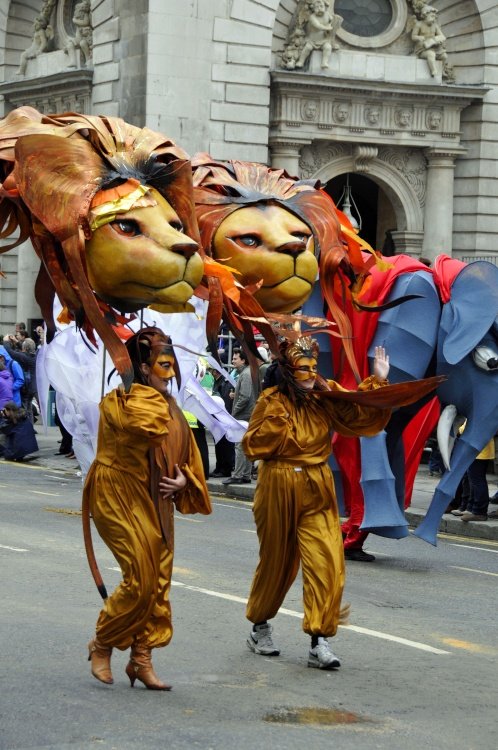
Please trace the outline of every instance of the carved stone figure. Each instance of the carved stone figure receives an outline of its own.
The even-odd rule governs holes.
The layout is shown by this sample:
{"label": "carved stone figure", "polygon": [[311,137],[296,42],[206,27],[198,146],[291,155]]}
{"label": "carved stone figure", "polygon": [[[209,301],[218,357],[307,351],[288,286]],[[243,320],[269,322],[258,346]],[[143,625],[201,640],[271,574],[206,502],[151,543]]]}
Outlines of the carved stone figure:
{"label": "carved stone figure", "polygon": [[337,31],[342,23],[342,17],[334,14],[333,9],[333,0],[304,0],[298,10],[296,23],[281,57],[283,67],[289,69],[302,68],[313,50],[322,50],[321,68],[327,69],[329,65],[331,51],[338,48],[335,39]]}
{"label": "carved stone figure", "polygon": [[412,122],[413,114],[411,110],[407,108],[403,108],[396,111],[395,116],[396,124],[400,127],[406,128],[411,126]]}
{"label": "carved stone figure", "polygon": [[290,37],[289,42],[285,48],[281,56],[282,66],[283,67],[290,70],[295,69],[297,61],[298,61],[305,43],[305,39],[306,35],[304,29],[296,27]]}
{"label": "carved stone figure", "polygon": [[437,76],[437,70],[436,61],[442,61],[443,67],[442,77],[449,81],[454,81],[454,72],[452,66],[449,64],[446,49],[446,38],[437,22],[437,10],[433,7],[425,3],[421,5],[414,6],[416,17],[411,34],[411,39],[415,44],[414,51],[417,56],[426,60],[432,77]]}
{"label": "carved stone figure", "polygon": [[91,20],[91,13],[90,0],[81,0],[75,7],[72,21],[76,28],[75,36],[71,38],[66,46],[65,51],[68,55],[69,60],[68,67],[77,67],[77,59],[76,50],[79,49],[83,57],[85,66],[91,61],[93,44]]}
{"label": "carved stone figure", "polygon": [[35,19],[33,27],[34,31],[31,45],[21,54],[20,65],[17,74],[23,76],[25,75],[28,60],[34,59],[47,50],[53,37],[53,30],[46,19],[42,18],[41,15]]}
{"label": "carved stone figure", "polygon": [[318,113],[318,103],[313,100],[307,100],[303,103],[302,110],[302,116],[304,120],[309,121],[315,121],[317,117]]}
{"label": "carved stone figure", "polygon": [[344,102],[340,102],[334,106],[333,111],[333,116],[335,121],[339,123],[344,123],[348,120],[350,112],[349,105]]}
{"label": "carved stone figure", "polygon": [[17,75],[24,76],[26,72],[27,63],[29,59],[34,59],[44,52],[49,51],[54,36],[54,32],[50,22],[50,17],[56,4],[56,0],[44,0],[41,10],[34,22],[33,27],[33,36],[31,44],[21,55],[20,64]]}
{"label": "carved stone figure", "polygon": [[442,111],[435,109],[428,111],[426,118],[427,127],[431,130],[439,130],[442,120]]}
{"label": "carved stone figure", "polygon": [[365,121],[370,125],[377,125],[380,120],[380,111],[381,113],[380,107],[375,105],[371,105],[373,106],[368,106],[365,110]]}

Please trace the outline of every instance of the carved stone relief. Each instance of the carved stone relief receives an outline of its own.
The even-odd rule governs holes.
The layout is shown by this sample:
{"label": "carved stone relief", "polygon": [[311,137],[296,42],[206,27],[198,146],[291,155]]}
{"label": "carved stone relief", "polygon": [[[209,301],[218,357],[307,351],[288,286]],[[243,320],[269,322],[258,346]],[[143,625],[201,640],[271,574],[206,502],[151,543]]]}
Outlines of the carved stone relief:
{"label": "carved stone relief", "polygon": [[376,146],[364,145],[356,145],[353,150],[354,164],[354,172],[368,172],[372,161],[378,156],[378,149]]}
{"label": "carved stone relief", "polygon": [[304,179],[312,178],[324,166],[330,163],[339,157],[352,154],[352,145],[339,143],[320,143],[302,147],[299,164],[300,174]]}
{"label": "carved stone relief", "polygon": [[318,119],[319,107],[319,103],[315,100],[304,100],[302,104],[301,115],[303,120],[309,122],[313,122]]}
{"label": "carved stone relief", "polygon": [[337,0],[299,0],[290,23],[285,44],[279,55],[279,66],[287,70],[299,70],[308,65],[311,56],[315,50],[319,55],[320,65],[323,70],[328,69],[331,58],[335,51],[345,49],[377,50],[379,54],[394,54],[406,57],[417,57],[426,60],[431,76],[435,77],[439,74],[438,61],[442,62],[442,77],[445,82],[455,82],[455,75],[446,51],[446,38],[437,21],[437,10],[424,0],[396,0],[344,2]]}
{"label": "carved stone relief", "polygon": [[423,0],[410,0],[414,15],[410,20],[408,27],[414,47],[414,55],[426,60],[432,77],[438,76],[436,61],[442,61],[442,78],[448,82],[455,82],[455,71],[449,62],[446,47],[446,38],[437,22],[438,10]]}
{"label": "carved stone relief", "polygon": [[17,73],[20,77],[26,75],[26,68],[29,60],[33,60],[42,53],[48,51],[53,48],[54,30],[51,24],[51,16],[56,4],[57,0],[44,0],[42,8],[40,12],[36,17],[33,26],[33,34],[31,43],[27,49],[23,51],[21,55],[19,68]]}
{"label": "carved stone relief", "polygon": [[381,161],[400,174],[413,190],[422,209],[424,205],[426,193],[427,165],[424,155],[420,149],[388,147],[380,147],[364,145],[355,146],[345,143],[317,143],[302,147],[299,164],[300,173],[303,179],[313,178],[326,166],[343,157],[351,157],[353,161],[353,172],[368,173],[372,168],[372,164],[376,161]]}
{"label": "carved stone relief", "polygon": [[[35,78],[44,72],[36,69],[27,70],[29,61],[34,61],[44,53],[65,53],[65,68],[81,68],[90,66],[92,61],[93,35],[91,23],[91,0],[44,0],[42,7],[34,22],[31,42],[27,49],[21,53],[19,68],[16,75],[20,78],[30,75]],[[59,54],[56,54],[57,60],[54,72],[60,69]]]}
{"label": "carved stone relief", "polygon": [[336,35],[343,18],[333,13],[333,1],[331,6],[330,0],[301,0],[298,6],[293,26],[281,57],[282,67],[290,70],[303,68],[314,49],[320,51],[321,57],[321,66],[324,70],[329,67],[329,62],[332,51],[338,49],[336,41]]}
{"label": "carved stone relief", "polygon": [[297,91],[275,97],[272,102],[271,117],[272,126],[282,132],[289,128],[327,130],[333,131],[341,135],[367,133],[369,138],[391,137],[404,132],[417,140],[422,138],[428,140],[435,137],[456,140],[459,136],[459,122],[458,111],[454,106],[436,107],[424,101],[401,103],[386,98],[382,102],[373,99],[365,101],[361,96],[353,96],[349,99],[326,96],[312,98],[308,96],[304,97]]}
{"label": "carved stone relief", "polygon": [[424,155],[420,149],[399,148],[391,147],[380,147],[378,153],[378,159],[389,165],[401,174],[413,189],[418,199],[420,206],[423,207],[425,203],[426,185],[427,165]]}

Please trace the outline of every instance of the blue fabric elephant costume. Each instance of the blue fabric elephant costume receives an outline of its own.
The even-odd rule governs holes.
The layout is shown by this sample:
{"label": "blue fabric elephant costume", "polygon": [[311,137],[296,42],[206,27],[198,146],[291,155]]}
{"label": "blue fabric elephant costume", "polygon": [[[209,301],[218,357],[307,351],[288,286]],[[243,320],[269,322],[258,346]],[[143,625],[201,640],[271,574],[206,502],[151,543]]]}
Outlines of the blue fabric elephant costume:
{"label": "blue fabric elephant costume", "polygon": [[[370,304],[389,302],[411,294],[415,297],[374,317],[372,313],[347,311],[353,325],[355,353],[360,364],[363,358],[362,376],[367,375],[373,359],[375,346],[383,345],[390,356],[391,367],[389,378],[391,384],[442,373],[448,378],[438,389],[437,394],[443,408],[451,404],[468,421],[464,436],[456,442],[449,467],[441,478],[426,516],[414,533],[417,537],[436,545],[439,522],[469,464],[498,430],[498,371],[493,360],[498,364],[498,267],[483,261],[466,264],[443,255],[438,257],[432,270],[405,255],[386,259],[403,268],[392,279],[386,273],[384,283],[379,272],[378,284],[390,284],[385,296],[372,293],[361,300]],[[353,517],[357,513],[360,538],[370,532],[393,538],[408,536],[408,524],[404,516],[405,498],[405,453],[402,433],[431,397],[415,404],[397,409],[383,432],[372,438],[361,438],[359,445],[349,438],[336,438],[334,450],[341,472],[345,503]],[[334,362],[334,377],[349,388],[354,387],[347,369],[338,374],[339,363]],[[319,314],[317,295],[304,306],[306,314]],[[367,336],[360,326],[371,326]],[[361,456],[361,479],[357,468]],[[340,465],[344,455],[349,463]],[[347,521],[342,531],[348,534]],[[366,324],[364,316],[373,316]]]}

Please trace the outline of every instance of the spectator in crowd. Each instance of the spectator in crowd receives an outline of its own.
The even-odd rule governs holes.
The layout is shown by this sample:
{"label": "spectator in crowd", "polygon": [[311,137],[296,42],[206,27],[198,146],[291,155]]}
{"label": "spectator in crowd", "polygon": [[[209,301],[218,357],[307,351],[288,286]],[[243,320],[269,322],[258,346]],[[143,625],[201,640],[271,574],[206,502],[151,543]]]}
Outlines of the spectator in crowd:
{"label": "spectator in crowd", "polygon": [[258,353],[262,360],[262,362],[259,367],[260,383],[262,387],[266,373],[270,365],[270,358],[268,349],[264,346],[258,346],[257,349]]}
{"label": "spectator in crowd", "polygon": [[[461,513],[460,518],[463,522],[480,521],[485,521],[488,519],[489,491],[486,474],[489,461],[495,458],[494,438],[492,438],[481,452],[477,456],[468,468],[467,473],[469,483],[471,491],[471,499],[466,510]],[[494,518],[495,514],[490,516]]]}
{"label": "spectator in crowd", "polygon": [[21,392],[24,385],[24,374],[21,365],[13,359],[11,355],[3,345],[0,345],[0,356],[2,356],[4,360],[6,368],[11,374],[13,378],[13,392],[12,399],[17,406],[22,406],[22,401]]}
{"label": "spectator in crowd", "polygon": [[269,358],[270,360],[263,379],[262,386],[263,390],[280,384],[282,379],[280,370],[277,357],[270,353]]}
{"label": "spectator in crowd", "polygon": [[17,350],[21,351],[22,350],[22,346],[24,341],[29,338],[26,330],[20,330],[15,334],[16,346]]}
{"label": "spectator in crowd", "polygon": [[13,395],[13,377],[11,373],[7,368],[4,356],[0,354],[0,410],[2,410],[7,402],[12,401]]}
{"label": "spectator in crowd", "polygon": [[59,449],[55,455],[64,455],[68,458],[75,458],[73,447],[73,439],[71,434],[66,428],[62,422],[60,418],[57,410],[57,406],[55,406],[55,423],[58,427],[61,434],[61,439]]}
{"label": "spectator in crowd", "polygon": [[[224,477],[230,477],[234,469],[235,461],[235,444],[224,436],[215,444],[216,467],[210,476],[217,478]],[[223,377],[222,373],[213,368],[211,371],[214,380],[212,388],[212,395],[220,397],[222,399],[228,413],[232,413],[233,402],[230,393],[232,389],[231,383]]]}
{"label": "spectator in crowd", "polygon": [[21,461],[28,455],[39,450],[35,435],[33,426],[27,415],[26,410],[18,405],[13,401],[9,401],[5,404],[1,414],[0,431],[5,437],[5,441],[4,445],[0,445],[0,453],[6,460]]}
{"label": "spectator in crowd", "polygon": [[462,478],[456,491],[454,501],[449,505],[452,506],[456,505],[456,507],[449,507],[449,512],[453,515],[459,517],[463,515],[466,510],[471,508],[472,502],[472,492],[467,471]]}
{"label": "spectator in crowd", "polygon": [[39,325],[35,329],[34,333],[37,349],[39,349],[45,342],[45,332],[43,326]]}
{"label": "spectator in crowd", "polygon": [[4,345],[11,356],[22,367],[24,378],[24,385],[21,392],[22,404],[26,411],[31,422],[34,423],[33,411],[32,404],[33,398],[37,398],[36,363],[37,349],[34,341],[29,338],[25,338],[22,343],[20,352],[15,346],[15,338],[7,335],[4,339]]}
{"label": "spectator in crowd", "polygon": [[[237,380],[235,390],[231,392],[233,396],[232,416],[239,420],[249,420],[255,405],[256,399],[247,356],[241,348],[234,348],[232,358],[232,364],[237,372]],[[252,462],[246,458],[241,442],[235,444],[235,466],[233,475],[221,481],[225,485],[234,484],[243,484],[251,482]]]}

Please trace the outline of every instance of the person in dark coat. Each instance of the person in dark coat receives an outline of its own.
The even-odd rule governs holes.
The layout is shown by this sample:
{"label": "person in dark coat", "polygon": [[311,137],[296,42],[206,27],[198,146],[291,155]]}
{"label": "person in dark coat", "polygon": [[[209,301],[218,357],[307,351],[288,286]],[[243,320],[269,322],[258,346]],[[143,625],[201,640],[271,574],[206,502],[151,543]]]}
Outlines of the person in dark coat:
{"label": "person in dark coat", "polygon": [[19,407],[14,401],[9,401],[5,405],[0,418],[0,431],[5,437],[5,441],[4,445],[0,446],[0,454],[7,460],[22,461],[26,455],[37,452],[39,450],[33,426],[27,415],[26,411],[23,407]]}
{"label": "person in dark coat", "polygon": [[[234,468],[235,462],[235,445],[224,436],[215,444],[216,465],[214,470],[211,474],[212,477],[230,477]],[[229,381],[225,379],[219,371],[212,369],[211,372],[213,376],[214,380],[212,388],[212,395],[220,397],[223,401],[227,412],[231,414],[232,410],[233,401],[229,394],[234,389]]]}

